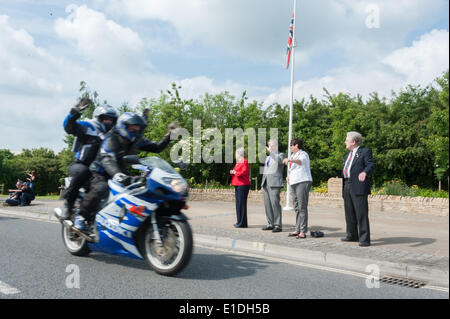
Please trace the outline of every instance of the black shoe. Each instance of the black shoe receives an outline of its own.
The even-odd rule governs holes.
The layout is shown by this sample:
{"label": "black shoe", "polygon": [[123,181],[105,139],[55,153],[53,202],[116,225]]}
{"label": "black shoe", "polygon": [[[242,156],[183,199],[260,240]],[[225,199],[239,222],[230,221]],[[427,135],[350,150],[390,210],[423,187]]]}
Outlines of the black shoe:
{"label": "black shoe", "polygon": [[356,239],[347,237],[343,238],[341,238],[341,241],[346,242],[357,242],[360,240]]}
{"label": "black shoe", "polygon": [[362,242],[358,244],[360,245],[358,246],[363,247],[369,247],[370,245],[370,243]]}
{"label": "black shoe", "polygon": [[271,231],[274,233],[278,232],[282,232],[282,228],[278,226],[275,226],[273,230]]}
{"label": "black shoe", "polygon": [[262,230],[272,230],[275,228],[271,225],[267,225],[263,227]]}

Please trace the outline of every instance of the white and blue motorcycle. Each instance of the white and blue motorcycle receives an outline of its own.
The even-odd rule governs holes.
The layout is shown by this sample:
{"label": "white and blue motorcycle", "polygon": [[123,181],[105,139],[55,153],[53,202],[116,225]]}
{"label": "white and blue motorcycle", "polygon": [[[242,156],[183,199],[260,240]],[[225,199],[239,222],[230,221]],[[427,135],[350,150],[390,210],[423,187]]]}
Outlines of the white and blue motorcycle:
{"label": "white and blue motorcycle", "polygon": [[[97,213],[92,236],[81,233],[73,227],[73,219],[64,221],[62,227],[62,235],[64,244],[70,253],[77,256],[86,256],[92,251],[97,251],[140,259],[144,259],[157,273],[169,276],[174,275],[181,271],[188,263],[192,254],[193,246],[192,232],[186,217],[180,210],[187,208],[188,187],[186,182],[178,172],[167,162],[157,157],[149,157],[140,159],[136,156],[126,156],[126,162],[135,169],[142,171],[142,175],[126,187],[111,180],[108,181],[110,192],[109,198],[101,204],[101,210]],[[56,208],[55,213],[60,215],[60,209]]]}

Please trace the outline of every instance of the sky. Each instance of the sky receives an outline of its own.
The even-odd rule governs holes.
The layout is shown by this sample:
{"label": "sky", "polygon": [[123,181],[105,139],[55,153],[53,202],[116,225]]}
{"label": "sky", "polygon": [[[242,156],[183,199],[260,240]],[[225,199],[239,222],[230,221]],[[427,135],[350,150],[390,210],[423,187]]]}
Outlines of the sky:
{"label": "sky", "polygon": [[[59,152],[65,147],[62,122],[79,96],[80,81],[85,81],[91,90],[99,92],[99,99],[117,107],[125,102],[134,107],[143,98],[156,98],[174,82],[182,87],[180,91],[182,98],[199,98],[206,93],[217,94],[225,91],[240,97],[245,90],[250,101],[257,101],[267,106],[273,103],[290,104],[290,70],[286,70],[286,51],[293,0],[120,0],[69,1],[63,0],[0,0],[0,148],[14,151],[44,147]],[[449,0],[297,0],[296,15],[294,75],[294,99],[323,98],[325,88],[332,94],[343,92],[368,98],[373,91],[389,99],[393,90],[397,92],[408,85],[429,85],[449,68]]]}

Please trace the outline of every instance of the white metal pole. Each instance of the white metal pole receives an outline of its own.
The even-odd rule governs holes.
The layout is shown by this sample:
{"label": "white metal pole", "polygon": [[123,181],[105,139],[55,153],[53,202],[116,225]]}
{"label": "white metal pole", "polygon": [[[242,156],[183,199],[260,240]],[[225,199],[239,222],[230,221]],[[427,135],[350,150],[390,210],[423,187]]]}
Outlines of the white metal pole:
{"label": "white metal pole", "polygon": [[[289,121],[289,131],[288,150],[287,154],[289,159],[291,155],[290,147],[290,143],[292,139],[292,129],[293,107],[293,103],[294,81],[294,68],[295,46],[295,26],[297,17],[296,16],[296,0],[294,0],[294,7],[293,14],[294,18],[293,29],[292,48],[291,57],[292,58],[291,65],[291,79],[290,98]],[[290,205],[290,186],[288,182],[287,186],[286,197],[286,202],[285,206],[282,210],[290,210],[294,209]],[[289,179],[289,164],[288,167],[287,172],[287,176]]]}

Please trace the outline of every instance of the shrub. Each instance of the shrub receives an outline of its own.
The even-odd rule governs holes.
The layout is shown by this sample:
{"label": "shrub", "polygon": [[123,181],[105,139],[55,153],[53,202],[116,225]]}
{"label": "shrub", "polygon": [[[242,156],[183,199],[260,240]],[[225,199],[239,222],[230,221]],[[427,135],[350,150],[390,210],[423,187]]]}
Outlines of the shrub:
{"label": "shrub", "polygon": [[403,181],[399,180],[389,181],[384,183],[381,188],[377,189],[375,187],[372,191],[372,195],[382,195],[403,196],[407,196],[416,197],[420,196],[422,197],[445,198],[449,198],[449,193],[444,191],[438,191],[430,189],[424,188],[420,188],[416,185],[412,185],[411,187],[407,186]]}
{"label": "shrub", "polygon": [[328,184],[325,180],[325,182],[321,182],[321,184],[317,187],[312,187],[311,190],[313,192],[324,193],[328,193]]}
{"label": "shrub", "polygon": [[394,181],[390,181],[383,184],[382,189],[380,192],[381,195],[405,196],[412,196],[412,192],[411,190],[403,181],[399,180],[392,180]]}
{"label": "shrub", "polygon": [[445,191],[438,191],[430,189],[421,189],[417,188],[412,191],[413,194],[411,196],[431,197],[438,198],[449,198],[449,193]]}

